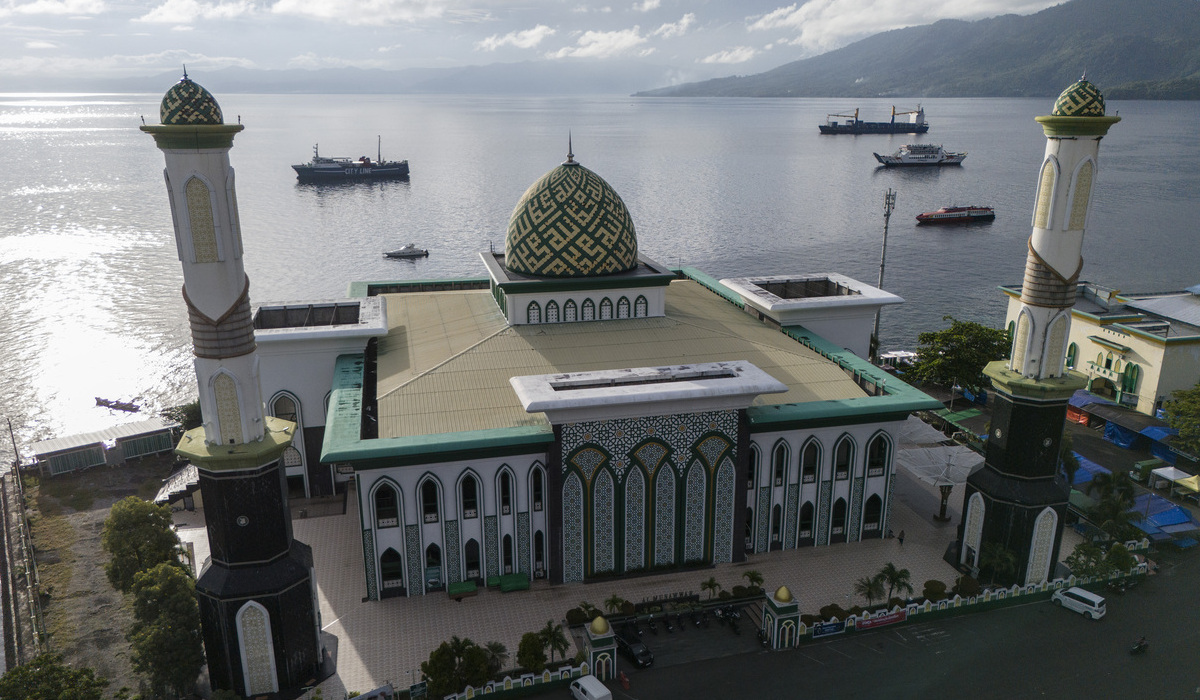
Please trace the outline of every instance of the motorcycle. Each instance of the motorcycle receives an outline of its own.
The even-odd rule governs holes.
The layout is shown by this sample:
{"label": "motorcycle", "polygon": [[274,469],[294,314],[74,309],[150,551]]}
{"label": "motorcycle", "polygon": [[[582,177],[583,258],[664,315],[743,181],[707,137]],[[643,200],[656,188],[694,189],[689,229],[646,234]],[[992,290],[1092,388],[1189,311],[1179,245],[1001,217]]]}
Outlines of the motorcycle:
{"label": "motorcycle", "polygon": [[1143,638],[1136,641],[1130,650],[1130,655],[1138,655],[1146,652],[1148,648],[1148,642]]}
{"label": "motorcycle", "polygon": [[648,628],[652,634],[657,635],[658,633],[657,625],[653,616],[651,616],[648,621]]}

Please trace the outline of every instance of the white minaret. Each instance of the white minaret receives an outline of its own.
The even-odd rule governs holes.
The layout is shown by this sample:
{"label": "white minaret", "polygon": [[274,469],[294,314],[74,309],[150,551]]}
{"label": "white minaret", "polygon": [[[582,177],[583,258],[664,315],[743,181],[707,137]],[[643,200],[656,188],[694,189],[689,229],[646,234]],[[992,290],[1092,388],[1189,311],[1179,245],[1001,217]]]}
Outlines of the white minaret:
{"label": "white minaret", "polygon": [[1121,118],[1105,116],[1103,96],[1097,88],[1084,78],[1060,94],[1051,116],[1036,117],[1046,135],[1046,148],[1039,178],[1021,298],[1021,305],[1008,369],[1030,379],[1051,379],[1063,376],[1071,308],[1075,303],[1076,286],[1083,263],[1082,246],[1098,164],[1099,142],[1111,126]]}

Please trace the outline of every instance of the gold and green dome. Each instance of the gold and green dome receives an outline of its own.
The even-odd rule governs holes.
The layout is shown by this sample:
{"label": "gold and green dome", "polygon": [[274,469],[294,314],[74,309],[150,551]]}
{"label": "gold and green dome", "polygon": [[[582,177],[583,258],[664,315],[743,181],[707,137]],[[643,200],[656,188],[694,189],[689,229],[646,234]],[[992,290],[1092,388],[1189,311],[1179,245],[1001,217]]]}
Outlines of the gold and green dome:
{"label": "gold and green dome", "polygon": [[223,125],[223,117],[220,107],[210,92],[188,78],[185,71],[183,78],[168,90],[162,100],[160,107],[160,120],[163,125],[187,126],[200,125]]}
{"label": "gold and green dome", "polygon": [[1081,117],[1097,117],[1105,115],[1105,103],[1103,95],[1098,88],[1084,77],[1064,90],[1055,102],[1052,116]]}
{"label": "gold and green dome", "polygon": [[637,239],[633,221],[621,197],[600,176],[575,162],[569,152],[566,161],[550,171],[528,188],[517,204],[509,221],[505,244],[505,267],[512,272],[539,277],[571,278],[600,276],[634,270],[638,263]]}

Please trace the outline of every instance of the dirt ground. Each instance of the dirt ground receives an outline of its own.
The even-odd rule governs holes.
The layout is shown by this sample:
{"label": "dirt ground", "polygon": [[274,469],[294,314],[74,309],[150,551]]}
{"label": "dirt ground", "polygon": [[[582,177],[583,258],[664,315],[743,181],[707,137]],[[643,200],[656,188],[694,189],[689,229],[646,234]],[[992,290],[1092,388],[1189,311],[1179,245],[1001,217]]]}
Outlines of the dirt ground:
{"label": "dirt ground", "polygon": [[103,568],[109,558],[101,546],[101,533],[111,505],[129,494],[151,499],[173,468],[172,455],[135,461],[118,467],[97,467],[78,474],[42,479],[36,488],[28,488],[30,513],[50,650],[62,653],[71,665],[87,666],[110,681],[106,696],[111,697],[124,687],[136,694],[140,680],[131,667],[129,645],[124,636],[132,622],[131,600],[111,587]]}

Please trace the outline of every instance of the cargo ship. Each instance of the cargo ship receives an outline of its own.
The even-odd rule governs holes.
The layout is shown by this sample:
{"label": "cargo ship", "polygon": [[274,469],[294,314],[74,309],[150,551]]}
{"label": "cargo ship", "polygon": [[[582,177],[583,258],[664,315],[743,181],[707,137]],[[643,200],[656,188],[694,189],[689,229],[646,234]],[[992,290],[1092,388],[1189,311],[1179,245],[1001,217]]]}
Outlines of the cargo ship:
{"label": "cargo ship", "polygon": [[406,179],[410,175],[407,160],[395,161],[383,160],[377,143],[377,159],[373,161],[367,155],[354,159],[343,157],[323,157],[319,155],[319,145],[314,146],[313,160],[308,163],[292,165],[301,183],[321,183],[384,179]]}
{"label": "cargo ship", "polygon": [[933,212],[925,212],[916,216],[917,224],[937,224],[960,223],[978,221],[989,221],[995,218],[994,208],[984,206],[966,206],[964,207],[943,207]]}
{"label": "cargo ship", "polygon": [[[926,133],[929,129],[922,106],[918,105],[916,110],[897,112],[895,106],[892,107],[891,118],[889,122],[867,122],[859,120],[859,110],[856,108],[853,114],[828,114],[826,124],[818,126],[821,134],[867,134]],[[897,116],[907,116],[906,120],[897,121]]]}

